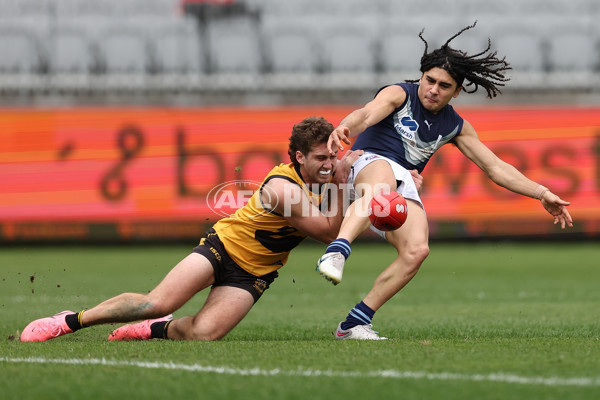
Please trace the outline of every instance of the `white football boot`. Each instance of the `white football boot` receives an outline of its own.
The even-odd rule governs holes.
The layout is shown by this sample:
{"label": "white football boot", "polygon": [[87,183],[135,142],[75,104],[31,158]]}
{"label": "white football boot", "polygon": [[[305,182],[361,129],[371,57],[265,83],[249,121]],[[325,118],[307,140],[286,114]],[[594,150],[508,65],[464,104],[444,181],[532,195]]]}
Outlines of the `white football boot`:
{"label": "white football boot", "polygon": [[335,285],[339,284],[341,282],[345,263],[345,258],[341,252],[332,252],[324,255],[318,260],[316,270],[326,279],[330,281]]}
{"label": "white football boot", "polygon": [[340,340],[350,339],[359,340],[387,340],[388,338],[384,337],[380,337],[377,332],[372,329],[372,324],[362,325],[358,325],[354,327],[344,331],[341,327],[342,322],[340,322],[335,333],[335,339]]}

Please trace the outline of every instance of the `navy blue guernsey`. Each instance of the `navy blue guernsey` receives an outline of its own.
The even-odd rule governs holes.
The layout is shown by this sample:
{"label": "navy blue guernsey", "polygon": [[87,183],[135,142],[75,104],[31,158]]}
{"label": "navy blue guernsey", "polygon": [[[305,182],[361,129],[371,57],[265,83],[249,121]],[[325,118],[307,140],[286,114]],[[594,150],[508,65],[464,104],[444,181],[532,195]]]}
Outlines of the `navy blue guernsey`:
{"label": "navy blue guernsey", "polygon": [[360,149],[390,158],[407,169],[417,169],[420,174],[436,150],[450,141],[462,131],[463,120],[450,105],[446,105],[435,115],[423,107],[418,97],[418,84],[410,83],[398,83],[405,91],[407,95],[403,104],[378,123],[368,128],[357,137],[352,149]]}

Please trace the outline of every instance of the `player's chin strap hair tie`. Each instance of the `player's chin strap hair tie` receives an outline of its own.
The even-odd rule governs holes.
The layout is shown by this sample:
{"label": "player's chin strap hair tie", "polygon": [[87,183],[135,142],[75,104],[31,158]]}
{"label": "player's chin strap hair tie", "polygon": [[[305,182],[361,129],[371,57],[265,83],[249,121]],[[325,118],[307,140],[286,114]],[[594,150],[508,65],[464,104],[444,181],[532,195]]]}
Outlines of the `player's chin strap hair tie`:
{"label": "player's chin strap hair tie", "polygon": [[539,185],[535,192],[534,197],[536,199],[541,200],[543,195],[545,194],[545,192],[549,190],[548,188],[542,185]]}

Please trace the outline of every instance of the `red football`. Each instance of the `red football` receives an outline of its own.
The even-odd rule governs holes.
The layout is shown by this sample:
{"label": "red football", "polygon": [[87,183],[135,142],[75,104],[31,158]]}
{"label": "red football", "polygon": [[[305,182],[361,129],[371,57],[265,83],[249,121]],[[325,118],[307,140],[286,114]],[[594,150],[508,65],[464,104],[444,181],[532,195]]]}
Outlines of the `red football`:
{"label": "red football", "polygon": [[395,191],[391,193],[383,194],[378,194],[371,200],[369,208],[369,217],[372,225],[376,228],[383,231],[391,231],[397,229],[403,225],[407,217],[407,204],[405,198]]}

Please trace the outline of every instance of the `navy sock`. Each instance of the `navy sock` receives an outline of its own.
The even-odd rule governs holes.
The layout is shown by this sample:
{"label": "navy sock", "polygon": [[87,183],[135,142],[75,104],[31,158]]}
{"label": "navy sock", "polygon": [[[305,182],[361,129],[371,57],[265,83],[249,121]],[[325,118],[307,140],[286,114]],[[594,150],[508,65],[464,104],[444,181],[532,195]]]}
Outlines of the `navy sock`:
{"label": "navy sock", "polygon": [[363,302],[361,301],[350,311],[346,319],[341,326],[342,329],[346,330],[358,325],[366,325],[371,323],[373,316],[374,318],[375,311],[373,310]]}
{"label": "navy sock", "polygon": [[350,242],[345,239],[337,239],[330,243],[330,244],[327,248],[326,252],[324,253],[338,252],[342,253],[346,259],[348,258],[351,252]]}

